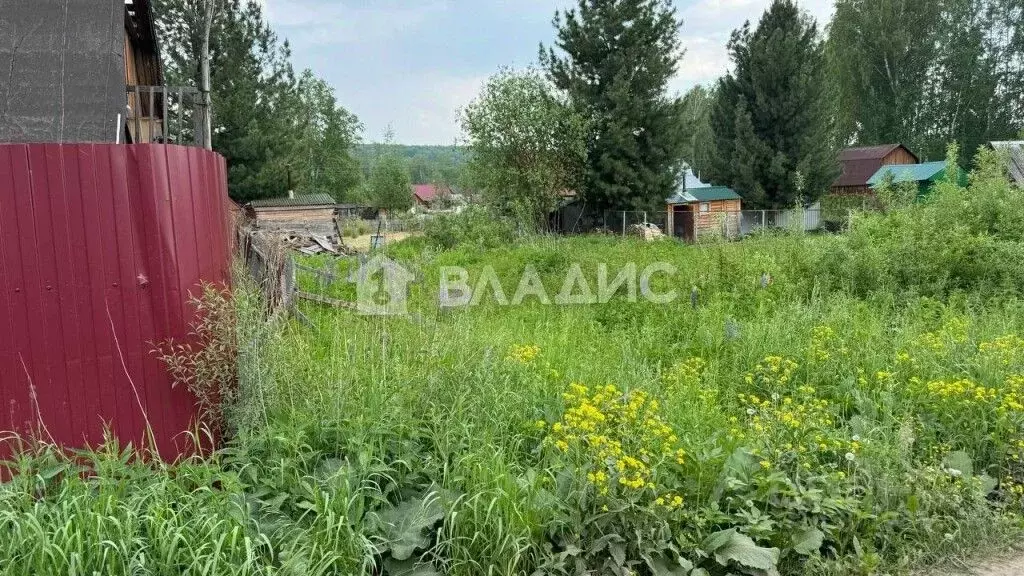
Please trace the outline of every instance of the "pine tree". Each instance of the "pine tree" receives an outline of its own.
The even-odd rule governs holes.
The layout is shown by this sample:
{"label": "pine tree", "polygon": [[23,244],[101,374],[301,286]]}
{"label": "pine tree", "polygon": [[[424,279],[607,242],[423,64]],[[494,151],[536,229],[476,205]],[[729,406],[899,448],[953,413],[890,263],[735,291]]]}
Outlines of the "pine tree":
{"label": "pine tree", "polygon": [[[247,0],[218,0],[210,37],[213,141],[213,149],[227,158],[229,190],[232,197],[240,201],[287,194],[289,185],[301,192],[326,191],[340,198],[358,184],[359,174],[351,153],[359,128],[357,119],[335,103],[331,89],[310,74],[297,79],[290,61],[290,49],[287,42],[280,42],[267,23],[258,4]],[[200,56],[206,0],[156,0],[154,4],[167,84],[201,86]]]}
{"label": "pine tree", "polygon": [[716,151],[706,176],[714,183],[733,187],[743,197],[745,208],[790,208],[798,199],[809,204],[825,192],[836,175],[836,150],[833,140],[826,86],[824,53],[815,23],[800,11],[792,0],[774,0],[755,30],[751,31],[749,22],[733,33],[728,46],[735,69],[719,81],[711,117]]}
{"label": "pine tree", "polygon": [[674,75],[682,54],[678,38],[680,25],[670,0],[579,0],[578,7],[555,15],[557,49],[541,47],[540,59],[555,86],[567,94],[571,104],[590,126],[587,150],[583,197],[595,209],[656,209],[675,190],[680,172],[685,137],[681,121],[681,101],[666,94],[667,84]]}

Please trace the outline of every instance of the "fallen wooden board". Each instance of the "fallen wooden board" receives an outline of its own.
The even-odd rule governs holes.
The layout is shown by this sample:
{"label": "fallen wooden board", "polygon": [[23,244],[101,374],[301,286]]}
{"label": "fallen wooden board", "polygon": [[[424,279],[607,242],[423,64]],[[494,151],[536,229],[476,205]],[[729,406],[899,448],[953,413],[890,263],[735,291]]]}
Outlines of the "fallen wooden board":
{"label": "fallen wooden board", "polygon": [[339,253],[336,249],[325,236],[315,235],[310,235],[311,239],[315,242],[321,247],[325,250],[335,254]]}
{"label": "fallen wooden board", "polygon": [[337,308],[355,310],[359,307],[354,303],[332,298],[320,295],[301,291],[296,291],[296,297],[302,299]]}

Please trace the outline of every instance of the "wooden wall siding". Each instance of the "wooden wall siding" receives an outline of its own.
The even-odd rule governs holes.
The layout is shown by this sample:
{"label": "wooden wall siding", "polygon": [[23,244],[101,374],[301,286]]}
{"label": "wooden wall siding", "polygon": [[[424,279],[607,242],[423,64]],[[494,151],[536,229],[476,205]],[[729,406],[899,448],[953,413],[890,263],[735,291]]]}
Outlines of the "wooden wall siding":
{"label": "wooden wall siding", "polygon": [[194,400],[183,386],[173,388],[164,367],[152,352],[153,344],[172,338],[186,341],[194,313],[187,297],[204,281],[225,284],[229,281],[231,235],[225,159],[204,149],[167,145],[53,144],[0,146],[0,430],[28,434],[43,424],[55,441],[69,447],[95,446],[102,441],[105,422],[122,443],[143,441],[147,418],[161,456],[170,460],[191,449],[186,434],[197,415]]}
{"label": "wooden wall siding", "polygon": [[[741,210],[741,200],[719,200],[709,202],[709,212],[700,213],[700,207],[702,203],[698,202],[689,204],[692,208],[694,216],[694,232],[697,237],[713,235],[723,235],[731,238],[740,235],[742,215]],[[674,205],[667,205],[666,234],[673,237],[675,220]]]}
{"label": "wooden wall siding", "polygon": [[694,204],[695,214],[695,226],[697,238],[713,235],[720,235],[732,237],[739,234],[740,228],[740,200],[721,200],[709,202],[709,212],[700,212],[700,203]]}
{"label": "wooden wall siding", "polygon": [[254,209],[257,227],[262,229],[286,231],[307,232],[326,235],[334,235],[336,231],[334,220],[335,210],[331,208],[258,208]]}
{"label": "wooden wall siding", "polygon": [[[125,30],[125,80],[127,86],[141,86],[149,88],[142,89],[137,93],[133,90],[127,91],[127,104],[130,110],[126,121],[132,141],[146,143],[155,141],[164,135],[164,110],[166,106],[166,96],[162,89],[154,92],[154,87],[159,86],[160,82],[158,67],[151,52],[142,48]],[[139,118],[136,123],[135,116]]]}
{"label": "wooden wall siding", "polygon": [[909,151],[902,147],[898,147],[885,157],[882,161],[882,166],[898,164],[914,164],[918,163],[917,159],[912,156]]}

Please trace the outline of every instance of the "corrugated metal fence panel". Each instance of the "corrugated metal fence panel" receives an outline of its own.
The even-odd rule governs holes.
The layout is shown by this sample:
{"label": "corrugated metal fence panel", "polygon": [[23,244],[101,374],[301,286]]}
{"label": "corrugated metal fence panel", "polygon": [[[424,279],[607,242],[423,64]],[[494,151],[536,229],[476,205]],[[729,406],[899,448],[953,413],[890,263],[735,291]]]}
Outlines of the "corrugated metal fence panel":
{"label": "corrugated metal fence panel", "polygon": [[146,423],[152,428],[161,456],[172,459],[190,448],[186,435],[196,416],[194,400],[184,388],[172,388],[165,369],[153,353],[154,346],[169,339],[186,340],[194,315],[187,298],[205,281],[225,284],[229,281],[230,243],[226,166],[222,157],[201,149],[167,145],[45,144],[0,146],[0,431],[38,434],[68,446],[98,445],[107,425],[123,443],[144,441]]}

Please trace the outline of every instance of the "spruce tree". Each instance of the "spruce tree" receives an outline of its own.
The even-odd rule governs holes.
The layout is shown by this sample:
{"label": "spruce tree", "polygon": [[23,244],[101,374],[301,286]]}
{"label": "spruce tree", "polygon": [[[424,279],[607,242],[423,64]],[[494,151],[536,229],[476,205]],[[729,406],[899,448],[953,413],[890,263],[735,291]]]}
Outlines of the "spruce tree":
{"label": "spruce tree", "polygon": [[719,81],[710,121],[715,135],[716,154],[707,171],[708,178],[715,184],[731,186],[743,197],[745,208],[780,209],[792,207],[798,199],[808,205],[826,191],[837,173],[836,148],[833,142],[825,77],[823,45],[818,36],[816,24],[799,10],[793,0],[774,0],[753,32],[749,22],[733,33],[728,46],[735,69]]}
{"label": "spruce tree", "polygon": [[667,84],[676,72],[682,53],[678,38],[680,23],[670,0],[579,0],[578,7],[555,15],[554,24],[557,29],[556,49],[541,47],[540,59],[555,86],[566,93],[571,104],[589,125],[583,196],[593,209],[660,209],[665,198],[674,192],[679,177],[685,138],[682,126],[680,98],[667,96]]}

